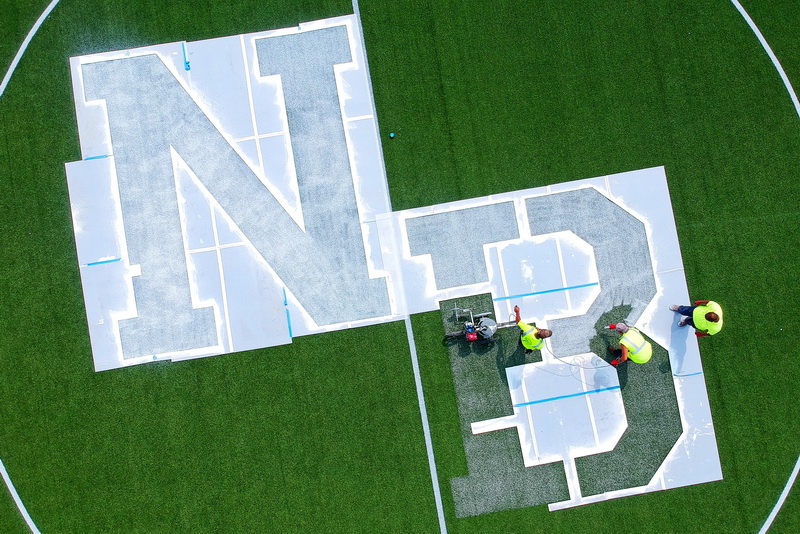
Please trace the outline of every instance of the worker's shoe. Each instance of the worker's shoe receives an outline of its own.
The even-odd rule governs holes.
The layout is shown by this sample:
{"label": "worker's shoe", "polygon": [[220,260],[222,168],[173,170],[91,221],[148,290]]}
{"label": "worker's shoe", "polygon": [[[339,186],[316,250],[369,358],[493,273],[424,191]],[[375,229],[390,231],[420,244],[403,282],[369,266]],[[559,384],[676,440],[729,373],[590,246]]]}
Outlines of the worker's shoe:
{"label": "worker's shoe", "polygon": [[670,305],[669,308],[672,311],[677,312],[679,308],[679,306],[677,305]]}
{"label": "worker's shoe", "polygon": [[688,324],[687,323],[686,319],[684,319],[680,321],[678,326],[680,327],[684,327]]}

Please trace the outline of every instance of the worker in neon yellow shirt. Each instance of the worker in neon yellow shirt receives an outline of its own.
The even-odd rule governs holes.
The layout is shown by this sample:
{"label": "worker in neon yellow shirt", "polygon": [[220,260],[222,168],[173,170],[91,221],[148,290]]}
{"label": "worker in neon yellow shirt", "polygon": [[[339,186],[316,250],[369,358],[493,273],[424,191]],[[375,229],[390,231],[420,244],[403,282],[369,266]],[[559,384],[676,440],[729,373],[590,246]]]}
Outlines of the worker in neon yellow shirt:
{"label": "worker in neon yellow shirt", "polygon": [[610,324],[609,328],[618,332],[622,335],[619,349],[608,349],[614,354],[619,357],[609,362],[615,366],[630,359],[632,361],[639,364],[643,364],[649,361],[652,356],[652,346],[636,328],[630,327],[623,323],[618,324]]}
{"label": "worker in neon yellow shirt", "polygon": [[552,331],[547,329],[539,329],[534,325],[526,323],[521,320],[520,310],[519,306],[515,306],[514,309],[516,322],[521,331],[520,336],[520,341],[525,348],[525,353],[529,354],[534,350],[541,350],[544,345],[544,340],[552,335]]}
{"label": "worker in neon yellow shirt", "polygon": [[684,306],[672,305],[669,309],[685,316],[678,325],[681,327],[688,325],[695,327],[697,337],[710,336],[716,334],[722,329],[723,323],[723,313],[719,304],[713,301],[703,300],[696,300],[694,306]]}

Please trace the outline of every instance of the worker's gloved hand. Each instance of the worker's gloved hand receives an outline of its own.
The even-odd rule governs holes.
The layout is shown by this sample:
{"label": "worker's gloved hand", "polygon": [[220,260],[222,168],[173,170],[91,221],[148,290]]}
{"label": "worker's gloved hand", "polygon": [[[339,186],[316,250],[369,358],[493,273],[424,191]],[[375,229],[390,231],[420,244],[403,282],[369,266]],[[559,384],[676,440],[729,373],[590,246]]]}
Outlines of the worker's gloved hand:
{"label": "worker's gloved hand", "polygon": [[519,306],[515,306],[514,309],[515,313],[519,313],[520,309]]}
{"label": "worker's gloved hand", "polygon": [[612,324],[608,325],[608,328],[613,330],[616,329],[617,324]]}
{"label": "worker's gloved hand", "polygon": [[619,364],[619,360],[617,359],[615,359],[610,362],[612,364],[610,365],[617,366]]}

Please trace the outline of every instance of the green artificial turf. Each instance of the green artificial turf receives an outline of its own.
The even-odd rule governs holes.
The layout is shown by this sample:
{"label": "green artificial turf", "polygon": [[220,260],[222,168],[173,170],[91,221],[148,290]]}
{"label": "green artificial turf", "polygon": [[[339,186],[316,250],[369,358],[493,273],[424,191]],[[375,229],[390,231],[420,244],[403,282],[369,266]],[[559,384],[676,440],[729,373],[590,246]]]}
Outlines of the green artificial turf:
{"label": "green artificial turf", "polygon": [[[629,360],[618,365],[617,370],[628,426],[612,452],[578,458],[576,462],[582,495],[587,496],[613,491],[648,485],[683,432],[668,350],[649,338],[652,348],[652,358],[644,364],[636,364]],[[632,307],[625,305],[616,307],[600,317],[595,325],[597,336],[590,341],[590,349],[601,358],[608,359],[607,348],[618,349],[620,336],[604,329],[605,325],[615,323],[626,318]]]}
{"label": "green artificial turf", "polygon": [[[717,300],[726,311],[724,331],[699,342],[725,480],[550,513],[542,506],[456,519],[449,480],[467,473],[454,384],[438,311],[412,318],[449,532],[756,532],[769,514],[797,459],[800,430],[794,398],[798,377],[798,260],[800,119],[767,55],[731,3],[708,0],[591,2],[360,1],[393,209],[397,210],[659,165],[666,168],[691,297]],[[60,3],[34,39],[0,102],[0,453],[34,521],[43,532],[436,532],[438,525],[405,330],[402,322],[298,339],[290,346],[180,363],[161,363],[95,374],[92,365],[63,165],[80,157],[68,64],[69,56],[175,41],[202,39],[290,26],[299,22],[353,12],[349,2],[187,2],[87,0]],[[792,1],[744,2],[796,86],[800,86],[800,12]],[[0,0],[0,70],[2,74],[47,1]],[[795,487],[771,532],[800,531],[800,508]],[[9,498],[0,501],[0,531],[23,532],[24,528]]]}
{"label": "green artificial turf", "polygon": [[22,516],[18,511],[10,493],[3,488],[2,496],[0,496],[0,531],[12,533],[19,532],[26,532],[27,527]]}
{"label": "green artificial turf", "polygon": [[[499,328],[490,342],[482,338],[470,343],[463,337],[443,341],[447,347],[457,400],[464,450],[470,451],[467,458],[469,472],[450,480],[457,517],[473,516],[508,509],[568,500],[569,495],[563,463],[557,462],[526,469],[524,465],[517,429],[509,429],[478,435],[473,435],[471,423],[514,414],[506,372],[506,368],[542,360],[540,350],[528,355],[519,341],[519,329],[514,328]],[[443,333],[458,331],[469,317],[464,310],[472,310],[473,315],[494,311],[491,295],[482,294],[473,297],[442,301],[440,305]],[[493,312],[491,317],[503,324],[505,318],[495,318]]]}

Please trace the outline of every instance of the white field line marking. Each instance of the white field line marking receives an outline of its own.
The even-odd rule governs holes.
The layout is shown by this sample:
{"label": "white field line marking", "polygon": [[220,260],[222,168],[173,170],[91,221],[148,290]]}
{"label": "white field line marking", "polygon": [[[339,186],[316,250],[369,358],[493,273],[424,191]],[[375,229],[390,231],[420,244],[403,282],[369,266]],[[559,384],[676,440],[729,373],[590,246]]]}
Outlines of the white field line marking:
{"label": "white field line marking", "polygon": [[0,460],[0,472],[18,509],[32,532],[36,534],[41,534],[28,513],[17,492],[7,472],[2,460]]}
{"label": "white field line marking", "polygon": [[778,72],[789,94],[799,118],[800,116],[800,103],[791,83],[782,66],[764,37],[754,22],[738,0],[731,0],[733,4],[740,13],[756,36]]}
{"label": "white field line marking", "polygon": [[[778,72],[787,90],[795,108],[799,118],[800,116],[800,102],[795,91],[782,66],[764,37],[752,19],[743,7],[738,0],[731,0],[732,3],[740,13],[756,36]],[[763,534],[767,532],[783,504],[800,471],[800,455],[785,487],[772,511],[758,534]]]}
{"label": "white field line marking", "polygon": [[47,17],[53,10],[59,2],[61,0],[53,0],[47,7],[37,20],[27,35],[20,47],[0,85],[0,97],[2,96],[10,80],[22,57],[34,36]]}
{"label": "white field line marking", "polygon": [[416,387],[427,453],[438,517],[441,533],[446,534],[447,532],[437,471],[434,454],[424,396],[419,365],[410,317],[408,314],[405,318],[405,323]]}
{"label": "white field line marking", "polygon": [[[386,173],[386,167],[384,155],[380,138],[380,129],[377,112],[374,99],[374,93],[367,55],[367,50],[361,18],[358,0],[353,0],[352,4],[361,45],[363,53],[363,67],[367,81],[370,99],[371,114],[375,123],[376,131],[376,138],[379,154],[381,173],[385,188],[383,196],[386,205],[391,207],[391,199],[389,196],[388,177]],[[444,530],[444,524],[442,521],[442,527]]]}
{"label": "white field line marking", "polygon": [[764,534],[767,532],[787,497],[800,471],[800,455],[792,472],[775,506],[762,527],[759,532],[759,534]]}

